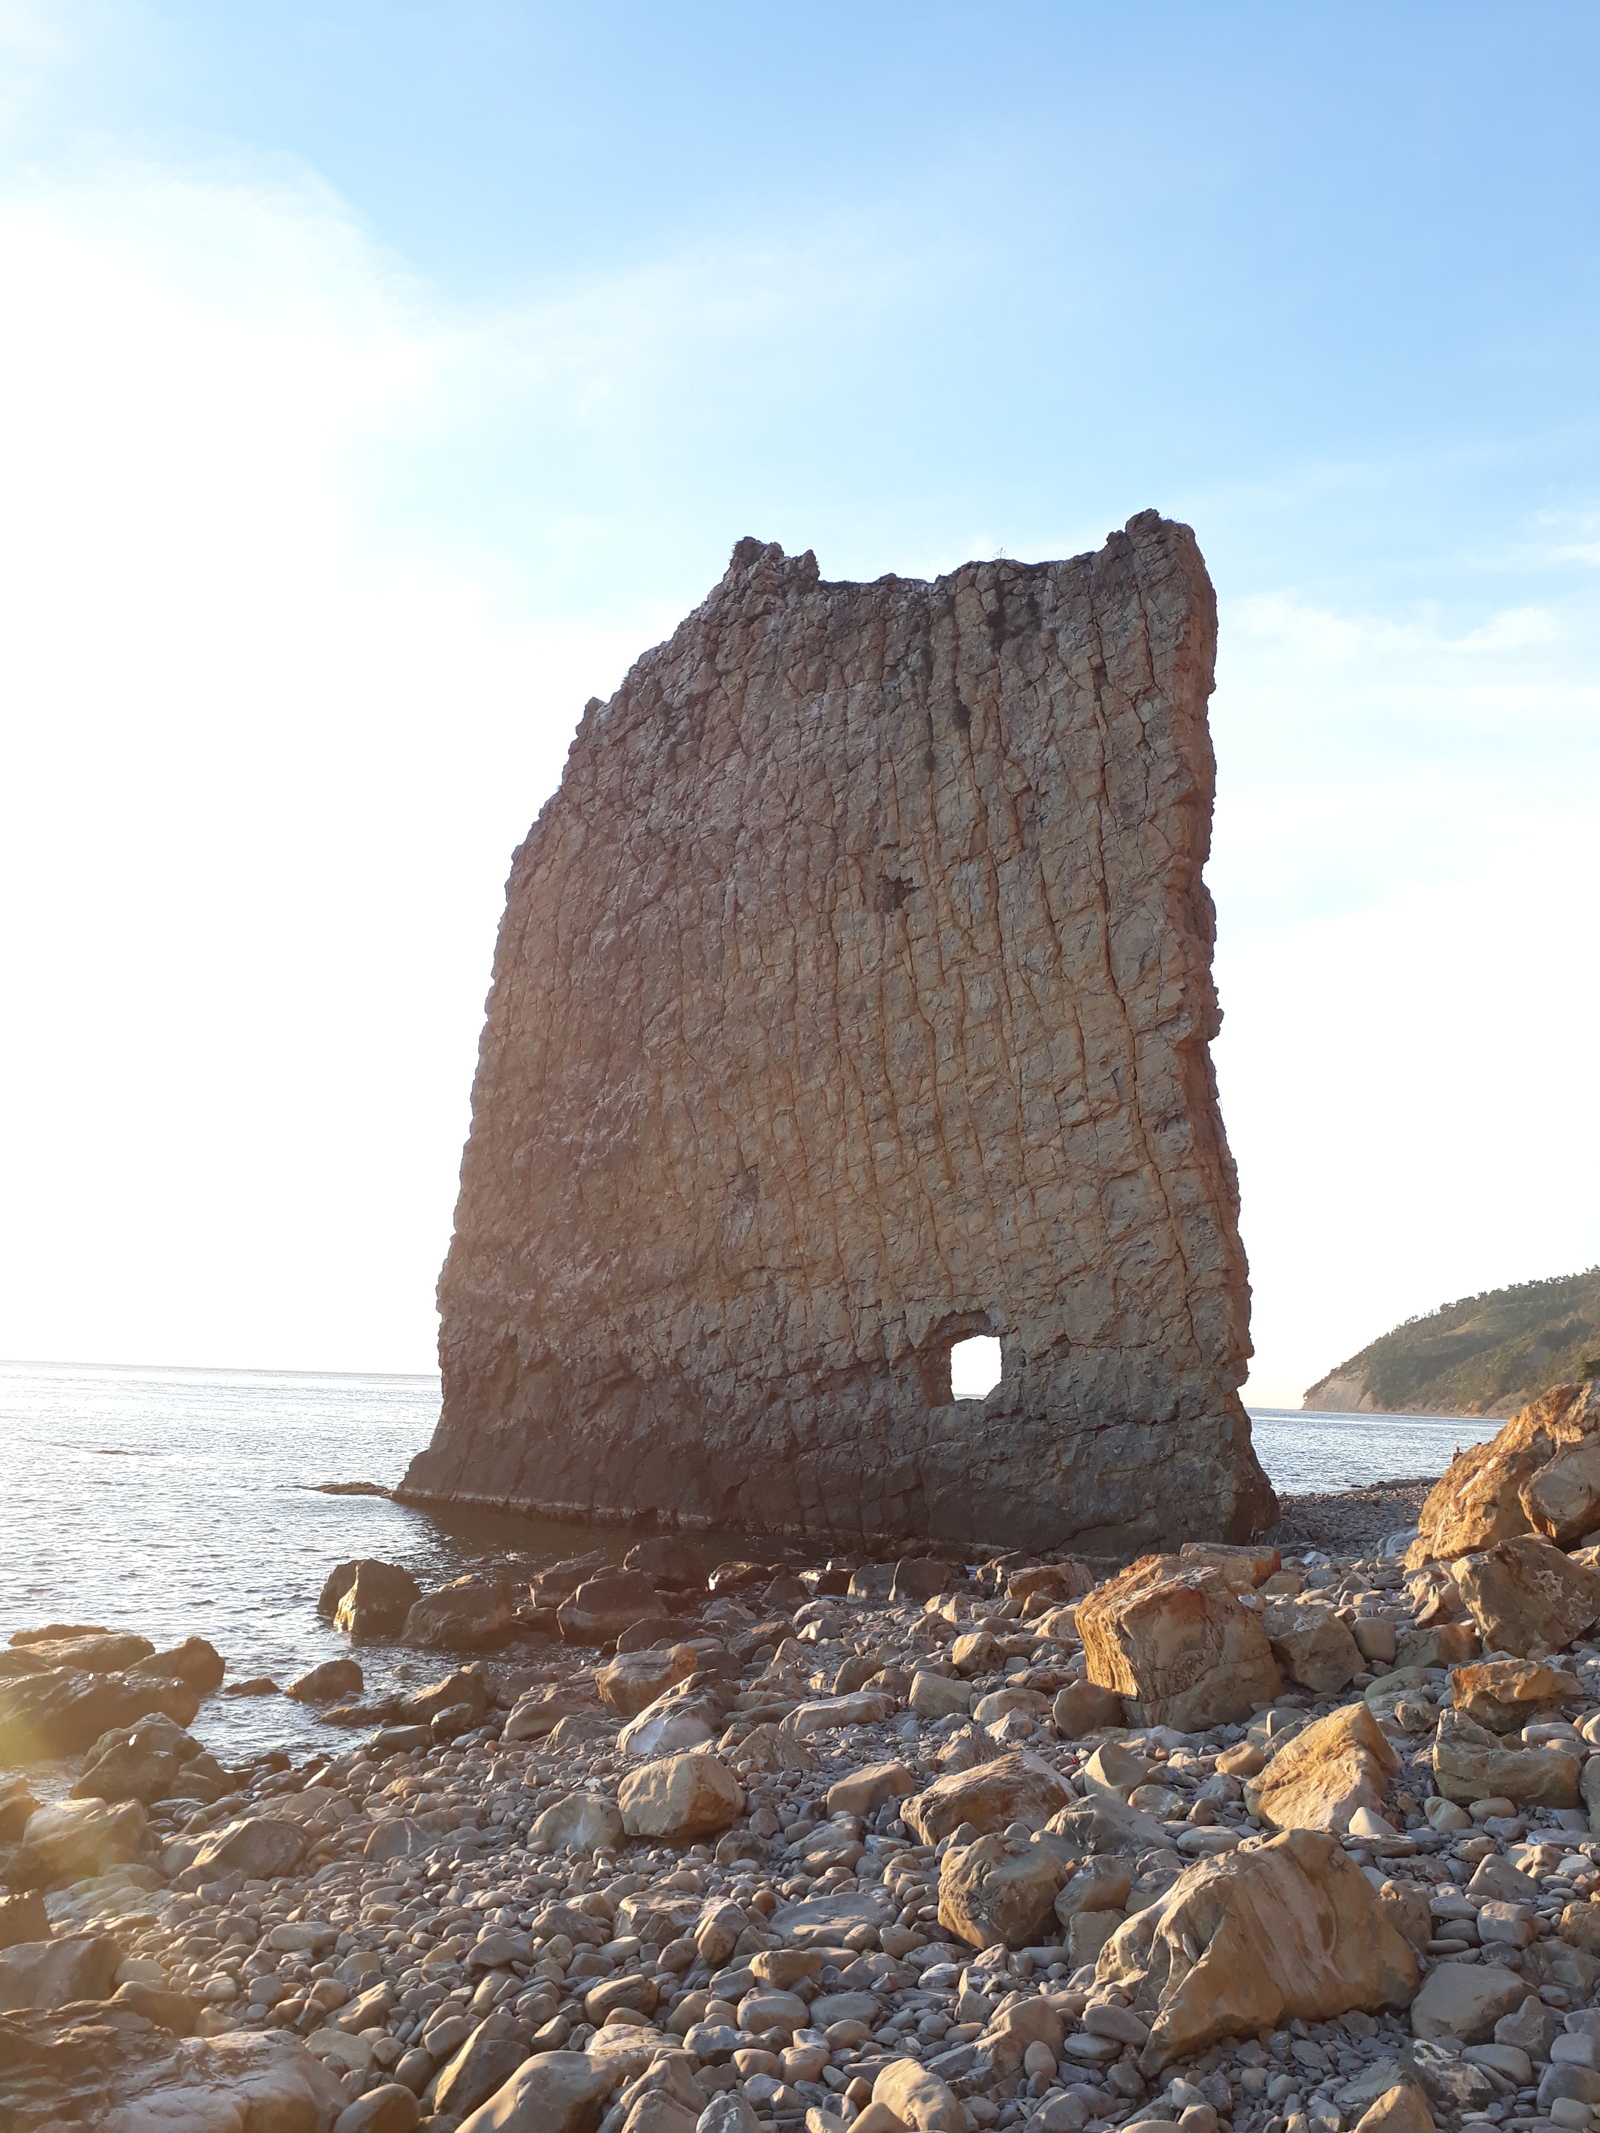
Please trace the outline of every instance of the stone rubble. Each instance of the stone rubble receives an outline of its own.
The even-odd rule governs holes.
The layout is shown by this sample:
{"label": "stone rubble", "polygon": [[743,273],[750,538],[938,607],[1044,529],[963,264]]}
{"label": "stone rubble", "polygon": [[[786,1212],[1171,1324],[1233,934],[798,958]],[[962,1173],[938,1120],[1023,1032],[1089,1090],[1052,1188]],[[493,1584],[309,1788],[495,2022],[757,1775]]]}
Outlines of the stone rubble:
{"label": "stone rubble", "polygon": [[[1521,1586],[1547,1598],[1537,1654],[1481,1649],[1461,1558],[1402,1562],[1407,1535],[1357,1557],[1201,1548],[1128,1566],[1004,1557],[982,1564],[725,1565],[704,1580],[668,1540],[643,1543],[622,1574],[595,1560],[550,1568],[519,1594],[485,1578],[425,1614],[465,1632],[430,1684],[361,1716],[328,1706],[329,1754],[223,1771],[169,1717],[139,1717],[89,1744],[70,1800],[41,1800],[20,1774],[0,1783],[0,2128],[293,2133],[901,2133],[1095,2133],[1181,2125],[1189,2133],[1590,2133],[1600,2109],[1600,1642],[1568,1636],[1571,1582],[1562,1572]],[[1304,1678],[1332,1647],[1335,1624],[1363,1661],[1337,1690]],[[1268,1610],[1288,1601],[1302,1646],[1269,1634]]]}

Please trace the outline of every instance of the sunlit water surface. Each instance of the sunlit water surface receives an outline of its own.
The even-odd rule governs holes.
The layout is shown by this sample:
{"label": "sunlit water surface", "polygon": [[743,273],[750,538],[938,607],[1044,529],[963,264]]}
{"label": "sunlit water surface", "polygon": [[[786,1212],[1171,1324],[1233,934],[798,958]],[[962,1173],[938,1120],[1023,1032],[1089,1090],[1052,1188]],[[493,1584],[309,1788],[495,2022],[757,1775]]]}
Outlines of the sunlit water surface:
{"label": "sunlit water surface", "polygon": [[[475,1514],[433,1515],[380,1498],[318,1494],[318,1482],[366,1480],[392,1485],[431,1433],[440,1401],[435,1378],[0,1364],[0,1641],[15,1629],[62,1620],[140,1632],[162,1646],[201,1633],[227,1657],[230,1679],[267,1675],[280,1682],[349,1647],[314,1611],[327,1572],[338,1560],[371,1555],[406,1565],[426,1587],[475,1568],[513,1563],[522,1570],[596,1546],[619,1559],[632,1541],[624,1530]],[[1280,1490],[1344,1489],[1382,1478],[1442,1473],[1455,1447],[1491,1437],[1499,1424],[1458,1418],[1329,1416],[1263,1409],[1254,1415],[1257,1452]],[[193,1730],[228,1761],[268,1746],[326,1747],[334,1737],[299,1705],[276,1698],[207,1700]],[[361,1650],[369,1692],[434,1676],[438,1662],[387,1647]],[[736,1535],[702,1541],[707,1564],[740,1548]],[[772,1543],[750,1543],[748,1552],[770,1557]]]}

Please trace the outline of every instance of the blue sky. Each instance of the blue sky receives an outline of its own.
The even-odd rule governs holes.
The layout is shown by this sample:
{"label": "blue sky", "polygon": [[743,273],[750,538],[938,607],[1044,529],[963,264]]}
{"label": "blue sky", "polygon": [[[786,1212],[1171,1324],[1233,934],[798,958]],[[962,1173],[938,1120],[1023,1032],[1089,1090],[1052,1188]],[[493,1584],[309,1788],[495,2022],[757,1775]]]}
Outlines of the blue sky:
{"label": "blue sky", "polygon": [[815,549],[828,576],[938,572],[972,555],[1075,553],[1149,504],[1194,524],[1220,590],[1218,969],[1228,1021],[1217,1053],[1257,1293],[1255,1399],[1281,1401],[1399,1317],[1465,1291],[1596,1260],[1592,819],[1600,762],[1596,79],[1600,18],[1583,5],[814,7],[144,5],[11,0],[0,12],[0,246],[16,310],[0,363],[9,480],[0,525],[23,779],[5,822],[12,905],[30,917],[5,972],[27,1039],[5,1064],[14,1235],[1,1347],[8,1353],[407,1368],[424,1364],[504,862],[556,775],[577,710],[703,595],[743,533]]}

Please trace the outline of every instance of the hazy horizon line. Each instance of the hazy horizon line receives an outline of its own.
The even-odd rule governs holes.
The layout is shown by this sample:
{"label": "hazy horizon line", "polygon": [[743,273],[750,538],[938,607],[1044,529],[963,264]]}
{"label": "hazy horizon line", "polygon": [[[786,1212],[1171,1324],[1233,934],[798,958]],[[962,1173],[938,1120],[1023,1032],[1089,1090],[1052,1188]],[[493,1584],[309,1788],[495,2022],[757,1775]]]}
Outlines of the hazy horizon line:
{"label": "hazy horizon line", "polygon": [[378,1378],[422,1382],[438,1381],[439,1372],[399,1372],[394,1370],[313,1368],[293,1366],[197,1365],[119,1361],[94,1361],[66,1358],[0,1358],[0,1370],[19,1369],[99,1370],[128,1372],[145,1371],[166,1374],[272,1376],[335,1378]]}

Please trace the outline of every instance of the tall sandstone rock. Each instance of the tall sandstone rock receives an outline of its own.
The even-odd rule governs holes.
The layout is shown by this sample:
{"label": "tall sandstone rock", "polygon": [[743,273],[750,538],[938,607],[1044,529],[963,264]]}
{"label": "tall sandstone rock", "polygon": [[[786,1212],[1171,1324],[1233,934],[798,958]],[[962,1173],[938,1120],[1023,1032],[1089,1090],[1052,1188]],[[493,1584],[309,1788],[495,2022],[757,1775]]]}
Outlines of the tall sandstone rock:
{"label": "tall sandstone rock", "polygon": [[[826,583],[812,558],[744,539],[709,599],[583,718],[561,784],[512,862],[453,1240],[441,1281],[443,1417],[403,1486],[407,1497],[861,1540],[915,1536],[1036,1547],[1243,1536],[1275,1513],[1237,1392],[1249,1351],[1247,1275],[1208,1046],[1220,1020],[1210,973],[1215,914],[1203,882],[1215,778],[1205,710],[1213,682],[1215,598],[1191,531],[1147,511],[1097,553],[1055,563],[972,563],[935,582]],[[1005,1375],[984,1402],[951,1400],[951,1342],[998,1334]]]}

